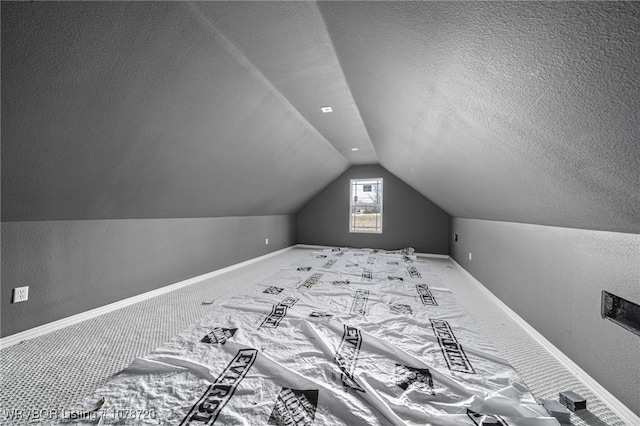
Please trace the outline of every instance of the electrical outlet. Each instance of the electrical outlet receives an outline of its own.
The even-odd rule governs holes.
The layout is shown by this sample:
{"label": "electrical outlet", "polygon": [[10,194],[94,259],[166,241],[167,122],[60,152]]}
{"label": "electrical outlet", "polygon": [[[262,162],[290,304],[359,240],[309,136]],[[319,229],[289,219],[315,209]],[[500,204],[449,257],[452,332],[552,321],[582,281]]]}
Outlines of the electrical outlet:
{"label": "electrical outlet", "polygon": [[14,288],[13,293],[13,299],[12,303],[16,303],[26,301],[28,300],[28,292],[29,286],[26,286],[22,287]]}
{"label": "electrical outlet", "polygon": [[469,252],[469,260],[472,260],[472,254],[473,253]]}
{"label": "electrical outlet", "polygon": [[265,240],[265,244],[268,245],[269,244],[269,240],[267,237]]}

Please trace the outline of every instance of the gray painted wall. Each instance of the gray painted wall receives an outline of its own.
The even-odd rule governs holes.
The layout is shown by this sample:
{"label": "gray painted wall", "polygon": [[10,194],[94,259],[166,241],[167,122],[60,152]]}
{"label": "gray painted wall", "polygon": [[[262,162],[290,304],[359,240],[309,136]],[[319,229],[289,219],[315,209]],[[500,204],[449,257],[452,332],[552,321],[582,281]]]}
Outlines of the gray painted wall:
{"label": "gray painted wall", "polygon": [[[1,226],[2,241],[1,336],[5,336],[146,292],[295,244],[295,216],[261,216],[210,218],[100,220],[75,221],[4,222]],[[29,301],[10,304],[12,287],[29,285]],[[269,238],[269,245],[265,245],[265,238]]]}
{"label": "gray painted wall", "polygon": [[[418,252],[449,254],[449,216],[439,208],[381,166],[377,165],[353,166],[339,177],[298,213],[298,243],[308,244],[396,249],[412,245]],[[349,233],[349,213],[350,179],[383,177],[383,234]]]}
{"label": "gray painted wall", "polygon": [[[451,241],[452,257],[512,309],[631,409],[640,415],[640,395],[638,388],[640,377],[640,337],[601,317],[600,312],[601,291],[606,290],[636,303],[640,303],[640,235],[458,218],[452,219],[452,232],[459,235],[458,242]],[[472,261],[467,257],[472,252]]]}

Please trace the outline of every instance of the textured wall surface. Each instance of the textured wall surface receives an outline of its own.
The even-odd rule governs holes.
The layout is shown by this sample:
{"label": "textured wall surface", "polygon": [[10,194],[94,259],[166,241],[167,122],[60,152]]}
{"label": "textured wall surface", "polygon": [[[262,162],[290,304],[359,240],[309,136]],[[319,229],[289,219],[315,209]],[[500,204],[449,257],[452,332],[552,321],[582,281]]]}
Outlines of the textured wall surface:
{"label": "textured wall surface", "polygon": [[[640,337],[608,320],[602,319],[600,313],[601,291],[606,290],[640,305],[640,235],[456,218],[452,218],[452,234],[458,233],[458,242],[451,241],[452,257],[512,309],[631,409],[640,415],[640,395],[638,388],[640,369],[638,358],[640,351]],[[467,257],[472,252],[472,261]]]}
{"label": "textured wall surface", "polygon": [[[413,247],[419,252],[441,254],[449,254],[449,216],[440,209],[381,166],[353,166],[332,183],[298,213],[298,243],[305,244],[397,249],[409,246]],[[383,177],[383,234],[355,233],[349,232],[349,222],[350,180],[361,178],[378,178]]]}
{"label": "textured wall surface", "polygon": [[[70,221],[9,222],[2,223],[1,258],[2,262],[1,313],[2,337],[75,314],[127,298],[274,251],[295,244],[295,216],[262,216],[252,217]],[[15,304],[10,304],[12,287],[29,285],[29,301]],[[265,245],[265,238],[269,238],[269,245]]]}

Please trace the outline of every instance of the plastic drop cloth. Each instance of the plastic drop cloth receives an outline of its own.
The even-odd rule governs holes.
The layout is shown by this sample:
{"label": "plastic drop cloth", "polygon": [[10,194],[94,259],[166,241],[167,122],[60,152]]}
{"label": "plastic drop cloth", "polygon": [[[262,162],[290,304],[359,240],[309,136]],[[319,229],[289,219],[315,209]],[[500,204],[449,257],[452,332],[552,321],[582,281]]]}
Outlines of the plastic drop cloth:
{"label": "plastic drop cloth", "polygon": [[[146,356],[135,361],[94,393],[70,409],[66,422],[93,424],[265,425],[559,425],[540,407],[512,368],[497,352],[457,304],[454,296],[428,265],[417,260],[411,249],[394,252],[347,249],[317,251],[253,287],[249,293],[229,299],[208,316]],[[104,396],[105,404],[96,411],[96,402]]]}

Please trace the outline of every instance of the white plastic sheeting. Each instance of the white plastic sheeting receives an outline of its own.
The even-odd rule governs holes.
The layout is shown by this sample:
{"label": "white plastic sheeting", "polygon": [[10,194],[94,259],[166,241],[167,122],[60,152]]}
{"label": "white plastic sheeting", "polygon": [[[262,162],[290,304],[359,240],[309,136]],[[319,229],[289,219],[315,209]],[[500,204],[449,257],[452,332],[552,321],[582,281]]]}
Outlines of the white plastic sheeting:
{"label": "white plastic sheeting", "polygon": [[[141,359],[136,361],[68,412],[75,422],[111,424],[244,425],[558,425],[535,400],[508,363],[497,352],[457,304],[453,295],[436,275],[408,249],[393,253],[373,250],[331,249],[318,251],[254,286],[248,294],[231,298],[198,323]],[[98,410],[91,411],[102,396],[106,403]]]}

